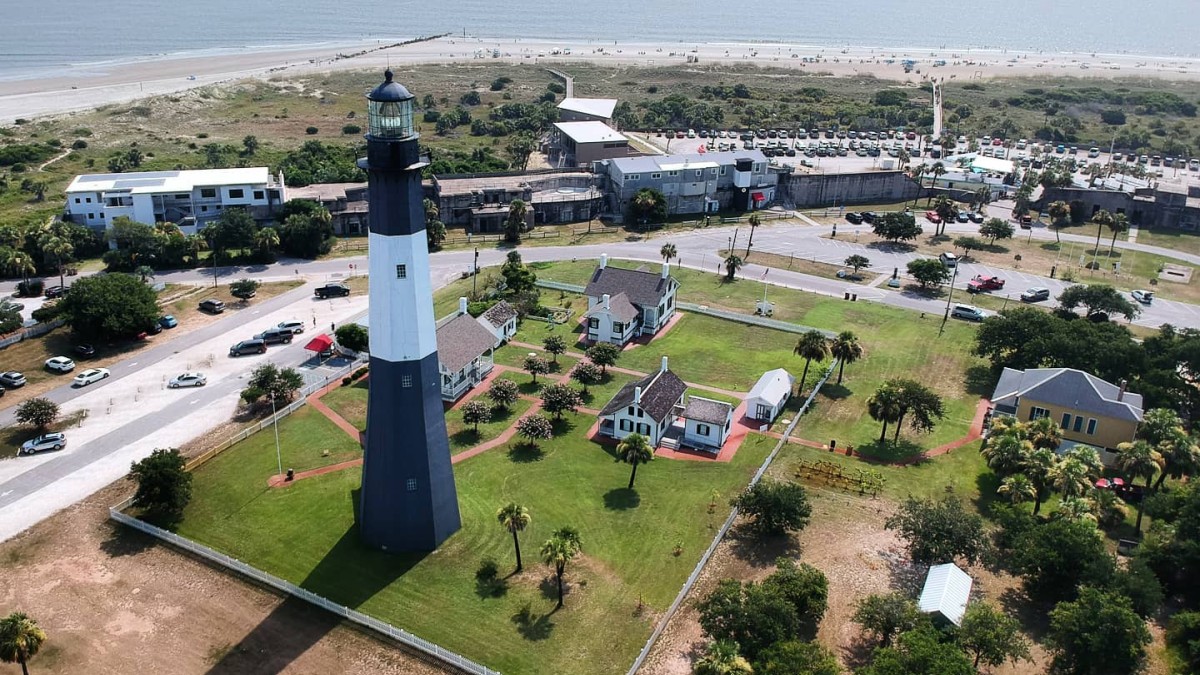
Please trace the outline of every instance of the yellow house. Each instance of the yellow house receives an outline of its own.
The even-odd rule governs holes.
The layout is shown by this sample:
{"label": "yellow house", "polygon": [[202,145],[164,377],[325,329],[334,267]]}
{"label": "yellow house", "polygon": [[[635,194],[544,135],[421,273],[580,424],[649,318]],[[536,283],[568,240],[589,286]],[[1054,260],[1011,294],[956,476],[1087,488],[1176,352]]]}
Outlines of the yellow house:
{"label": "yellow house", "polygon": [[1021,370],[1005,368],[992,396],[995,413],[1014,416],[1022,422],[1050,416],[1063,428],[1063,449],[1078,444],[1086,444],[1106,451],[1104,459],[1111,460],[1111,454],[1120,443],[1132,441],[1143,415],[1142,395],[1127,391],[1123,380],[1119,387],[1080,370],[1064,368],[1048,368]]}

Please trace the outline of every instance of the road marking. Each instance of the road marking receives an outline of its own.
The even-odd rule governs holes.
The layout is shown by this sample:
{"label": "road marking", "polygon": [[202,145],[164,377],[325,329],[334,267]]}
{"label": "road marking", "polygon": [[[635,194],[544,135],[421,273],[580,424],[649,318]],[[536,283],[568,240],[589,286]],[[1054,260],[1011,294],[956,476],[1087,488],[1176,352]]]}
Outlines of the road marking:
{"label": "road marking", "polygon": [[128,365],[129,367],[133,367],[138,365],[138,361],[137,363],[136,361],[129,364]]}
{"label": "road marking", "polygon": [[8,495],[13,493],[13,490],[9,490],[2,493],[0,493],[0,498],[2,498],[8,496]]}
{"label": "road marking", "polygon": [[194,405],[199,402],[200,402],[200,399],[195,399],[191,401],[190,400],[189,405]]}

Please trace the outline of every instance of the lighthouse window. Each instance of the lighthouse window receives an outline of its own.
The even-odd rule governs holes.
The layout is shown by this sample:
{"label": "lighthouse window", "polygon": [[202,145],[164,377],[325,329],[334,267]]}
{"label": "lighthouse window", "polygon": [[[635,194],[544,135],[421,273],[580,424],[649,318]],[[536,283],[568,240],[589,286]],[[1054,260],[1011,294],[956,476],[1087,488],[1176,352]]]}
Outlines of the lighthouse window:
{"label": "lighthouse window", "polygon": [[407,279],[407,273],[406,264],[398,264],[396,267],[397,279]]}
{"label": "lighthouse window", "polygon": [[404,388],[412,388],[412,375],[403,375],[401,378],[401,386]]}
{"label": "lighthouse window", "polygon": [[417,481],[414,479],[407,479],[406,483],[406,487],[407,491],[412,492],[417,491]]}

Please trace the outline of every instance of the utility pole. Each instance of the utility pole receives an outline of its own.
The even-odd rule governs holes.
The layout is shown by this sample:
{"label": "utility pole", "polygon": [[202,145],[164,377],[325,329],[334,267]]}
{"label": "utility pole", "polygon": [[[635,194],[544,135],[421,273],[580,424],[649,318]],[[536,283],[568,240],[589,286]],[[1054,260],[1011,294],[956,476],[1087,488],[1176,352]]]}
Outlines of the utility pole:
{"label": "utility pole", "polygon": [[476,281],[478,274],[479,249],[476,247],[474,250],[474,262],[472,272],[472,300],[476,299]]}
{"label": "utility pole", "polygon": [[953,269],[952,277],[950,281],[949,290],[944,316],[938,333],[939,337],[943,334],[945,325],[948,320],[953,294],[955,281],[958,269],[958,264],[956,264]]}

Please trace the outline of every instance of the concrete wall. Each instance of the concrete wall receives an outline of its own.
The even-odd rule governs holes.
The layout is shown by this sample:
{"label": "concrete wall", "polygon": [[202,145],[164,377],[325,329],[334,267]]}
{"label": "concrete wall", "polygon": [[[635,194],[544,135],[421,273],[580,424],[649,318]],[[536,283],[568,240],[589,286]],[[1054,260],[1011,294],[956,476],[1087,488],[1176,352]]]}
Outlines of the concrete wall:
{"label": "concrete wall", "polygon": [[917,184],[902,171],[875,171],[861,173],[839,174],[811,174],[797,173],[780,175],[777,200],[796,208],[802,208],[862,203],[893,202],[915,198],[919,192]]}

